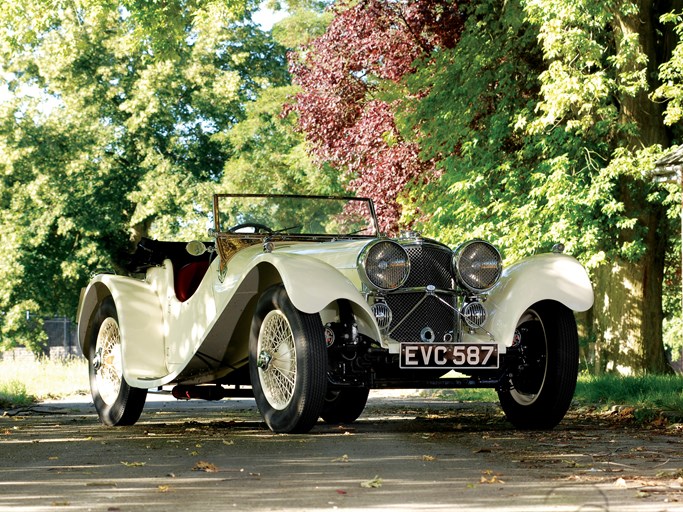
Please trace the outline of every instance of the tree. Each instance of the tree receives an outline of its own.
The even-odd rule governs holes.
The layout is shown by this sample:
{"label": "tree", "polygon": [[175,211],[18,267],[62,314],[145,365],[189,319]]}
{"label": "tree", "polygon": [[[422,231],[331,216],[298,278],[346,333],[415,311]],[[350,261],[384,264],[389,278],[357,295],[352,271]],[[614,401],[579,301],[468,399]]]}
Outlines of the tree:
{"label": "tree", "polygon": [[80,288],[94,270],[112,268],[120,271],[130,245],[129,236],[180,234],[192,213],[205,217],[211,197],[197,195],[204,184],[220,182],[224,166],[235,151],[223,134],[246,117],[246,108],[265,88],[288,84],[284,49],[249,20],[255,4],[242,0],[185,1],[103,0],[54,1],[16,0],[0,11],[0,56],[2,83],[12,96],[0,106],[0,278],[3,284],[0,290],[0,322],[4,343],[40,341],[39,329],[20,319],[51,315],[74,316]]}
{"label": "tree", "polygon": [[398,199],[406,185],[417,179],[430,179],[433,163],[419,159],[419,145],[398,133],[394,121],[394,109],[400,109],[403,101],[400,97],[383,96],[381,84],[385,81],[398,82],[403,76],[414,71],[411,63],[420,56],[429,55],[435,48],[451,48],[457,39],[462,23],[458,10],[448,1],[395,3],[378,0],[363,2],[340,2],[334,6],[335,17],[325,33],[292,57],[291,70],[302,89],[293,107],[300,116],[300,125],[312,147],[312,151],[318,162],[327,164],[343,173],[349,189],[375,200],[382,230],[395,233],[400,213]]}
{"label": "tree", "polygon": [[560,240],[591,267],[597,300],[588,322],[596,344],[597,368],[660,372],[669,370],[662,344],[662,285],[666,248],[672,238],[673,223],[666,212],[667,190],[652,184],[648,171],[673,134],[662,124],[662,106],[650,99],[658,66],[666,59],[656,35],[664,30],[651,2],[556,2],[536,0],[520,3],[483,1],[471,4],[465,30],[458,46],[423,66],[409,85],[414,92],[429,85],[429,92],[404,119],[408,130],[418,128],[424,135],[423,158],[437,158],[444,177],[433,190],[421,191],[431,197],[449,198],[428,211],[432,216],[430,230],[444,232],[453,239],[468,235],[488,235],[505,247],[508,257],[529,254]]}
{"label": "tree", "polygon": [[[466,238],[485,237],[501,245],[510,260],[547,249],[560,240],[592,270],[597,299],[587,323],[586,337],[594,339],[596,369],[668,371],[662,340],[664,254],[672,239],[672,190],[653,184],[647,171],[678,132],[663,125],[662,106],[649,98],[657,86],[657,73],[671,56],[672,30],[659,22],[659,17],[674,7],[645,1],[615,1],[481,0],[461,4],[423,0],[405,4],[367,1],[339,7],[327,33],[308,47],[291,68],[305,92],[297,97],[301,123],[317,157],[344,171],[359,191],[377,185],[375,195],[391,200],[388,219],[395,219],[400,199],[403,223],[417,223],[423,231],[455,244]],[[439,19],[458,20],[451,43],[421,45],[432,26],[406,23],[405,9],[438,14]],[[396,174],[394,148],[411,150],[399,157],[407,169],[394,186],[379,186]],[[678,81],[680,67],[668,69]]]}
{"label": "tree", "polygon": [[226,132],[226,144],[235,149],[235,155],[225,163],[221,190],[236,193],[247,190],[253,193],[304,194],[339,195],[343,190],[338,172],[326,165],[320,166],[314,165],[307,152],[307,145],[302,135],[296,131],[297,120],[293,112],[283,116],[283,107],[299,89],[293,86],[282,86],[264,91],[258,99],[247,106],[245,119]]}
{"label": "tree", "polygon": [[[219,136],[225,138],[225,145],[234,148],[234,155],[225,163],[221,189],[230,192],[242,192],[246,190],[256,193],[289,193],[334,195],[343,192],[338,171],[327,165],[315,165],[309,155],[309,146],[301,132],[297,130],[298,118],[291,109],[283,109],[301,89],[292,85],[284,85],[263,91],[258,99],[246,106],[244,119]],[[328,12],[322,12],[322,6],[308,6],[295,2],[289,2],[292,13],[274,26],[272,30],[274,40],[292,51],[324,33],[331,17]]]}

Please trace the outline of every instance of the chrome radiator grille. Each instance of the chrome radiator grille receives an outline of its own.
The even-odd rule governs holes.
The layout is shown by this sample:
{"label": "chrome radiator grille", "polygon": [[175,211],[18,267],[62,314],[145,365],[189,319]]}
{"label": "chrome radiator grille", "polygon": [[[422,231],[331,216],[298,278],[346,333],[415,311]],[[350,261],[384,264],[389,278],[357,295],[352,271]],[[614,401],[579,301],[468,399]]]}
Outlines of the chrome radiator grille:
{"label": "chrome radiator grille", "polygon": [[[403,245],[409,256],[411,265],[409,278],[403,288],[409,290],[387,294],[386,301],[393,313],[391,324],[388,329],[389,336],[400,342],[432,341],[436,342],[449,341],[457,338],[457,316],[453,309],[457,307],[456,298],[451,294],[439,293],[438,290],[452,290],[454,285],[451,269],[451,252],[446,247],[430,244]],[[431,284],[437,291],[432,294],[427,293],[426,289]]]}
{"label": "chrome radiator grille", "polygon": [[438,289],[453,289],[453,276],[451,272],[451,251],[444,247],[436,245],[426,244],[415,244],[413,245],[404,245],[404,249],[408,253],[411,265],[408,279],[404,286],[405,288],[416,287],[424,287],[428,285],[433,285]]}

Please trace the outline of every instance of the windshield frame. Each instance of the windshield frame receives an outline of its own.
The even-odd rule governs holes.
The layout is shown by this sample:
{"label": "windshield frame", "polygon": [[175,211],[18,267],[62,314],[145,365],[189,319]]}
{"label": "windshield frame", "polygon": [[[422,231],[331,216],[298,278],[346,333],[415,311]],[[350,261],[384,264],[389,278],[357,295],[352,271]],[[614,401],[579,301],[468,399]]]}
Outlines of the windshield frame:
{"label": "windshield frame", "polygon": [[351,238],[355,237],[362,238],[375,238],[380,236],[379,225],[373,201],[370,198],[347,196],[303,195],[299,194],[242,194],[218,193],[213,195],[213,209],[214,233],[237,235],[245,235],[245,233],[229,232],[229,226],[220,226],[220,205],[221,199],[228,198],[246,199],[250,198],[261,199],[265,199],[272,198],[276,200],[284,200],[293,199],[325,201],[325,200],[352,203],[364,203],[367,210],[369,224],[367,228],[375,230],[373,234],[343,233],[307,233],[297,234],[284,232],[280,233],[276,231],[274,234],[280,234],[290,237],[303,237],[308,238],[312,237]]}

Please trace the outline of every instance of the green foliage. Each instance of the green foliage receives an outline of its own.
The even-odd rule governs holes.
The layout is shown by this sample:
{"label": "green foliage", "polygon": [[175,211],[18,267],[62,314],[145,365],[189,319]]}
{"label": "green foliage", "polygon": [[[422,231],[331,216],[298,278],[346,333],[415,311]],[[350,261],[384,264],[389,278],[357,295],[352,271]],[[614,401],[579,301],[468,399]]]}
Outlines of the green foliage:
{"label": "green foliage", "polygon": [[672,125],[676,123],[683,117],[683,46],[680,42],[683,38],[683,17],[680,13],[670,12],[662,15],[661,20],[663,23],[670,24],[675,26],[674,31],[680,41],[674,48],[670,59],[661,65],[659,77],[661,84],[654,92],[653,96],[659,100],[667,100],[668,102],[665,113],[665,124]]}
{"label": "green foliage", "polygon": [[269,8],[275,10],[281,10],[285,9],[291,12],[306,10],[313,12],[322,12],[334,2],[331,0],[266,0],[265,5]]}
{"label": "green foliage", "polygon": [[[645,250],[638,208],[627,208],[622,192],[625,187],[642,196],[642,206],[661,204],[669,192],[651,184],[647,172],[661,153],[658,145],[631,151],[613,144],[621,125],[615,121],[616,107],[609,102],[615,91],[599,80],[605,73],[592,72],[598,61],[605,61],[600,42],[579,37],[582,33],[561,30],[549,21],[541,32],[527,20],[538,13],[532,7],[529,17],[516,2],[480,2],[471,7],[466,28],[456,48],[430,58],[407,83],[414,93],[428,87],[429,94],[402,117],[408,133],[417,126],[424,135],[421,144],[424,159],[437,159],[444,175],[438,183],[415,193],[448,199],[444,201],[421,201],[433,205],[418,213],[427,213],[430,221],[424,229],[454,242],[465,237],[487,237],[502,246],[511,260],[549,248],[554,242],[563,241],[568,250],[592,266],[617,255],[631,261],[640,258]],[[551,68],[557,63],[572,41],[572,67],[555,76]],[[637,231],[621,245],[613,243],[621,230]],[[587,33],[594,24],[601,24],[600,17],[588,10]],[[549,16],[572,15],[573,10],[544,9]],[[542,53],[536,42],[540,36],[548,47]],[[573,18],[578,28],[583,18]],[[591,73],[581,74],[581,69],[590,69]],[[543,59],[553,60],[548,67]],[[544,2],[532,2],[537,7]]]}
{"label": "green foliage", "polygon": [[[205,236],[211,193],[221,187],[226,173],[243,180],[255,167],[245,160],[250,152],[270,173],[294,173],[281,179],[284,189],[289,182],[315,182],[321,190],[334,186],[326,176],[302,177],[307,172],[314,172],[295,133],[286,133],[292,124],[280,116],[275,101],[284,101],[285,93],[264,98],[259,106],[249,107],[266,90],[289,84],[284,48],[250,20],[257,3],[250,0],[175,0],[164,2],[98,0],[58,1],[18,0],[0,11],[0,88],[7,88],[11,96],[0,103],[0,207],[0,313],[3,344],[26,343],[38,347],[40,340],[31,341],[37,330],[19,321],[21,311],[28,309],[41,315],[74,316],[79,290],[95,270],[112,269],[119,271],[134,238],[141,236],[183,237],[198,232]],[[261,137],[260,146],[245,147],[248,136]],[[269,156],[268,143],[276,145]]]}
{"label": "green foliage", "polygon": [[325,195],[341,194],[343,190],[339,181],[340,177],[338,173],[328,168],[313,165],[308,155],[305,141],[302,135],[296,131],[296,121],[294,113],[282,115],[282,105],[292,99],[298,88],[293,86],[268,89],[259,99],[247,106],[246,118],[222,135],[235,150],[237,155],[225,164],[222,189],[227,192],[282,193],[311,193]]}
{"label": "green foliage", "polygon": [[[584,225],[592,218],[577,219],[574,213],[577,204],[586,200],[571,193],[576,185],[575,177],[568,171],[577,157],[585,161],[579,147],[572,147],[569,154],[555,149],[569,139],[565,133],[533,134],[525,133],[526,120],[534,115],[537,92],[540,86],[537,75],[542,68],[541,55],[537,47],[538,32],[525,22],[520,7],[509,1],[502,9],[497,2],[481,2],[470,7],[464,32],[457,46],[451,51],[442,52],[425,63],[407,84],[415,93],[429,85],[429,94],[402,117],[409,131],[418,126],[424,136],[421,144],[424,159],[438,159],[443,174],[441,180],[422,192],[445,200],[422,200],[430,222],[423,229],[452,243],[471,237],[485,237],[505,248],[507,257],[515,259],[552,245],[560,234],[567,241],[566,230],[589,235]],[[520,226],[524,226],[524,235],[520,236]]]}
{"label": "green foliage", "polygon": [[0,409],[7,409],[30,405],[35,402],[35,397],[28,394],[26,387],[22,382],[15,380],[7,382],[0,382]]}
{"label": "green foliage", "polygon": [[[436,161],[441,173],[440,181],[413,188],[411,204],[426,205],[418,209],[406,208],[404,222],[423,222],[422,231],[454,244],[465,238],[483,237],[501,246],[508,261],[548,249],[559,240],[591,269],[602,267],[627,268],[638,284],[663,282],[662,252],[677,239],[680,200],[672,189],[652,182],[651,171],[674,131],[664,128],[661,106],[649,99],[657,66],[656,33],[662,26],[642,24],[638,8],[630,2],[533,0],[502,2],[483,0],[464,6],[465,28],[456,47],[430,55],[405,82],[414,100],[399,117],[405,138],[417,130],[423,159]],[[629,297],[629,305],[617,319],[607,309],[593,308],[593,319],[600,319],[599,329],[622,333],[625,343],[642,344],[632,352],[662,354],[660,331],[627,333],[647,317],[655,316],[661,325],[661,293],[643,284],[647,299],[633,293],[633,284],[615,276],[599,284],[598,295],[606,297],[599,306]],[[663,369],[662,357],[653,356],[650,364]]]}
{"label": "green foliage", "polygon": [[32,300],[24,300],[12,305],[4,314],[0,328],[0,349],[6,349],[15,344],[19,344],[23,345],[31,350],[36,354],[43,354],[47,349],[47,335],[43,329],[43,323],[40,319],[39,312],[40,308],[37,302]]}
{"label": "green foliage", "polygon": [[312,10],[298,8],[292,14],[275,25],[272,30],[273,37],[280,44],[288,48],[295,49],[306,44],[311,40],[323,34],[333,17],[331,12],[324,12],[320,13]]}

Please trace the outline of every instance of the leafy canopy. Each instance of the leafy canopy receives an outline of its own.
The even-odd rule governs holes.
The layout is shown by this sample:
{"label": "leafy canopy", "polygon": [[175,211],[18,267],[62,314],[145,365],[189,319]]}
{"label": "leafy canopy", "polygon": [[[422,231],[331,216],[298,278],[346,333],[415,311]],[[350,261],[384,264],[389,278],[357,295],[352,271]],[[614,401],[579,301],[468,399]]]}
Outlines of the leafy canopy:
{"label": "leafy canopy", "polygon": [[413,61],[441,47],[453,47],[463,24],[459,12],[450,1],[396,3],[379,0],[366,2],[339,2],[333,7],[334,17],[325,33],[291,56],[291,70],[297,83],[302,88],[293,107],[299,115],[299,124],[311,146],[311,151],[318,162],[329,165],[343,174],[349,189],[375,200],[382,228],[387,231],[396,231],[401,209],[397,201],[407,183],[431,177],[433,164],[419,159],[419,144],[400,134],[394,121],[394,111],[401,108],[403,100],[400,94],[387,94],[384,83],[398,83],[403,76],[414,72]]}
{"label": "leafy canopy", "polygon": [[0,10],[0,84],[10,95],[0,106],[0,246],[1,256],[0,325],[5,343],[35,341],[36,347],[45,340],[32,323],[38,315],[74,315],[79,290],[95,269],[119,269],[133,235],[184,236],[193,216],[202,217],[201,229],[203,233],[210,200],[207,184],[220,185],[226,164],[238,153],[228,133],[249,115],[248,107],[265,89],[289,83],[284,48],[249,20],[256,4],[246,0],[189,1],[101,0],[54,1],[16,0]]}

